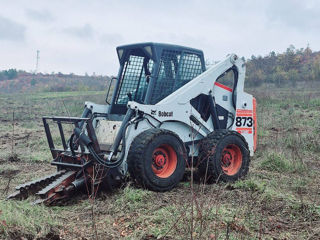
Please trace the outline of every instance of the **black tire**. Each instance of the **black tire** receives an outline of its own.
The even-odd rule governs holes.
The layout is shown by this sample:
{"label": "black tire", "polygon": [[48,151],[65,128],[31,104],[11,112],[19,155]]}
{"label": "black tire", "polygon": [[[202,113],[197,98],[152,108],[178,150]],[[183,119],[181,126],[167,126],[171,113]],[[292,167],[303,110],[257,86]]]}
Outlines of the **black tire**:
{"label": "black tire", "polygon": [[242,135],[235,131],[227,130],[216,130],[208,135],[208,136],[201,141],[199,149],[199,160],[198,171],[200,176],[204,181],[208,183],[212,183],[220,181],[231,182],[235,181],[243,177],[248,173],[250,161],[250,152],[248,149],[248,145],[245,139]]}
{"label": "black tire", "polygon": [[149,129],[137,136],[131,144],[127,159],[129,174],[138,184],[150,190],[160,192],[166,191],[170,190],[178,184],[183,177],[185,171],[186,161],[186,151],[183,143],[177,135],[169,130],[161,129]]}

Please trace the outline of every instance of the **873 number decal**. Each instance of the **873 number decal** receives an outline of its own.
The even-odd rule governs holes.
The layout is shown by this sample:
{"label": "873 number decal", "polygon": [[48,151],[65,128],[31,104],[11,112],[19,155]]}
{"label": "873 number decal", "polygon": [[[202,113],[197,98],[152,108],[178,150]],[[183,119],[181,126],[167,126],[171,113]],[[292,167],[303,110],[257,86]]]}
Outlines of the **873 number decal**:
{"label": "873 number decal", "polygon": [[243,126],[244,127],[252,127],[253,125],[253,118],[251,117],[236,117],[236,126],[239,127]]}

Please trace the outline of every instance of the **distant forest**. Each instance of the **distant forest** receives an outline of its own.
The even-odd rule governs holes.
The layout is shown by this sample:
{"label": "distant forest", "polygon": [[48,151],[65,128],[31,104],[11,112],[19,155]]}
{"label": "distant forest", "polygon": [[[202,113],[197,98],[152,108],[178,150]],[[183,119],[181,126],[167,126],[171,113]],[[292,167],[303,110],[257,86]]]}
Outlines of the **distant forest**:
{"label": "distant forest", "polygon": [[296,86],[297,83],[302,82],[320,82],[320,52],[313,52],[309,47],[297,49],[292,44],[285,52],[281,53],[270,52],[267,56],[253,56],[246,61],[246,86],[260,86],[265,83],[273,83],[276,87],[289,86]]}
{"label": "distant forest", "polygon": [[8,69],[10,70],[6,70],[0,71],[0,81],[7,80],[9,80],[17,78],[18,74],[17,70],[15,69]]}
{"label": "distant forest", "polygon": [[29,73],[21,70],[17,71],[16,69],[10,69],[8,70],[0,71],[0,93],[18,93],[41,92],[54,92],[77,91],[105,91],[109,82],[110,78],[106,76],[90,76],[86,74],[85,76],[81,76],[73,74],[53,73],[49,74],[37,73]]}
{"label": "distant forest", "polygon": [[[276,87],[294,87],[299,83],[302,85],[308,82],[316,82],[320,83],[320,52],[313,52],[309,47],[297,49],[292,44],[285,52],[281,53],[270,52],[267,56],[253,56],[246,60],[246,86],[251,87],[258,87],[265,84],[272,85]],[[28,92],[39,91],[66,91],[105,90],[108,82],[110,78],[106,76],[80,76],[72,74],[52,73],[53,74],[31,73],[14,69],[0,71],[0,93]]]}

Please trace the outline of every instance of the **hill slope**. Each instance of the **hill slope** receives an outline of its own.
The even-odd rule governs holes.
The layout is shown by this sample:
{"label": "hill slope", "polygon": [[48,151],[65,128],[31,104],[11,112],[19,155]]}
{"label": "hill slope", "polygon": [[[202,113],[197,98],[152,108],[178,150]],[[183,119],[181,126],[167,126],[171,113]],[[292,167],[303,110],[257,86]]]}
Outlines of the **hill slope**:
{"label": "hill slope", "polygon": [[107,86],[108,81],[110,78],[106,76],[82,76],[70,74],[68,75],[59,73],[57,74],[44,74],[40,73],[36,74],[29,73],[22,71],[16,71],[14,68],[9,70],[0,72],[0,93],[26,93],[35,92],[68,91],[98,91],[105,90]]}
{"label": "hill slope", "polygon": [[[284,53],[276,53],[273,51],[264,57],[260,56],[253,56],[246,61],[247,70],[246,77],[246,86],[253,87],[257,87],[266,84],[277,87],[292,86],[294,87],[298,84],[303,86],[307,83],[320,83],[320,51],[314,53],[309,47],[297,49],[291,45]],[[87,91],[91,90],[96,91],[106,90],[107,83],[110,78],[106,76],[82,76],[71,74],[66,75],[61,73],[55,74],[44,74],[40,73],[36,74],[30,73],[23,71],[18,71],[14,69],[0,71],[0,93],[25,93],[45,91]]]}

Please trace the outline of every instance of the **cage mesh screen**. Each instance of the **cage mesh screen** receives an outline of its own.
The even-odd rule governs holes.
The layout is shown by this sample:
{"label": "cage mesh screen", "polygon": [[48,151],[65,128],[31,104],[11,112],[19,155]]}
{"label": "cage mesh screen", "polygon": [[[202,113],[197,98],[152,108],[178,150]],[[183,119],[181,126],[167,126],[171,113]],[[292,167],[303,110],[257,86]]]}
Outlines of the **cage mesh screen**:
{"label": "cage mesh screen", "polygon": [[158,102],[197,76],[202,73],[202,67],[200,58],[197,54],[181,53],[180,51],[164,50],[161,56],[158,79],[157,77],[156,82],[153,90],[151,100],[151,104],[154,104]]}
{"label": "cage mesh screen", "polygon": [[[116,104],[126,104],[129,100],[127,93],[131,93],[133,100],[143,102],[147,88],[146,76],[144,72],[143,65],[144,57],[131,55],[124,65],[124,69],[121,76],[120,89],[117,96],[116,100]],[[151,72],[153,65],[153,61],[149,59],[148,68]]]}
{"label": "cage mesh screen", "polygon": [[[135,101],[137,101],[143,103],[147,92],[148,85],[147,81],[147,77],[144,71],[142,75],[141,74],[140,84],[139,84],[137,89],[136,94],[133,95]],[[153,61],[150,59],[147,65],[147,69],[148,67],[150,74],[152,71],[153,65]]]}

